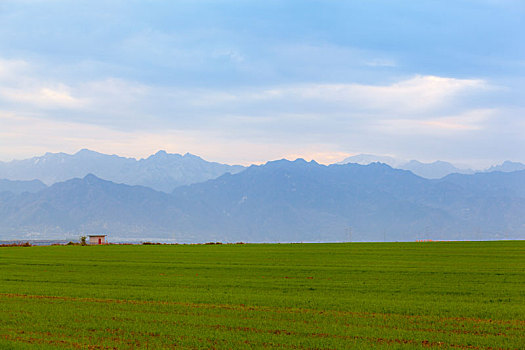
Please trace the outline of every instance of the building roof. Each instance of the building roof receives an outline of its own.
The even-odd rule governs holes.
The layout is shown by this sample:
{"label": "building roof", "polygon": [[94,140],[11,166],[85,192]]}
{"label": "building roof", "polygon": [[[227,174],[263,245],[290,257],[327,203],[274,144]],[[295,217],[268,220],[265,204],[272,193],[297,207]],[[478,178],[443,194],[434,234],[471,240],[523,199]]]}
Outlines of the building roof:
{"label": "building roof", "polygon": [[105,237],[108,235],[87,235],[90,237]]}

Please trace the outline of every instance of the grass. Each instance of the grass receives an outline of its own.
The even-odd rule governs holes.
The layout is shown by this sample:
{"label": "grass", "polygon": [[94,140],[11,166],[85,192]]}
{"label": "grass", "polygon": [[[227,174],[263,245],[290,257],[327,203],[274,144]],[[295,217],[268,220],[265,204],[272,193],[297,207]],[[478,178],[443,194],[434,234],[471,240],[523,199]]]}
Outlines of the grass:
{"label": "grass", "polygon": [[226,349],[265,348],[317,349],[368,348],[520,349],[525,343],[525,241],[485,242],[385,243],[161,246],[69,246],[0,248],[0,349],[45,349],[68,348],[98,349],[222,348]]}

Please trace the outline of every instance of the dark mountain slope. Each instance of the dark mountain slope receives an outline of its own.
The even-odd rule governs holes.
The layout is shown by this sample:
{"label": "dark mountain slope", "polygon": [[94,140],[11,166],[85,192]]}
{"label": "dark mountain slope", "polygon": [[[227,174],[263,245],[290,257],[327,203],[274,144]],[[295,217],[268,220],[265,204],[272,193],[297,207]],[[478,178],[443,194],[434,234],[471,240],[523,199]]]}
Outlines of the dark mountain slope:
{"label": "dark mountain slope", "polygon": [[249,168],[235,175],[226,174],[214,180],[177,188],[170,195],[139,186],[120,185],[99,179],[93,175],[56,184],[38,193],[0,193],[0,235],[17,235],[35,232],[58,235],[105,232],[115,239],[168,239],[183,242],[228,241],[268,242],[283,241],[308,241],[377,240],[525,238],[525,199],[520,192],[525,179],[525,172],[484,174],[450,176],[440,180],[428,180],[417,176],[408,171],[400,170],[378,163],[367,165],[352,164],[324,166],[314,162],[281,160]]}
{"label": "dark mountain slope", "polygon": [[472,176],[457,174],[451,174],[441,180],[441,182],[454,183],[472,192],[488,194],[495,196],[500,196],[502,195],[514,197],[521,197],[525,198],[525,170],[519,170],[521,171],[507,172],[496,171],[487,173],[478,173]]}
{"label": "dark mountain slope", "polygon": [[120,235],[132,237],[142,236],[152,233],[164,236],[173,235],[174,215],[178,210],[171,205],[171,197],[167,194],[155,191],[146,187],[122,185],[102,180],[91,174],[82,179],[75,179],[56,184],[38,193],[25,193],[21,195],[0,199],[0,226],[5,234],[15,231],[28,232],[35,231],[54,236],[66,233],[83,234],[102,232],[109,232],[114,235]]}
{"label": "dark mountain slope", "polygon": [[201,230],[224,227],[223,231],[231,235],[233,239],[242,238],[248,231],[255,240],[303,240],[307,241],[328,240],[347,240],[351,229],[355,239],[382,239],[387,231],[390,239],[403,239],[416,235],[430,224],[440,233],[445,232],[446,227],[457,225],[457,219],[431,201],[420,198],[421,194],[438,192],[437,186],[447,188],[451,185],[434,184],[407,171],[393,169],[386,165],[377,163],[366,166],[354,164],[325,166],[312,162],[308,163],[303,160],[292,162],[283,160],[269,163],[263,166],[253,166],[238,175],[225,175],[215,180],[176,189],[173,196],[180,202],[192,207],[192,213],[207,212],[206,220],[198,220]]}

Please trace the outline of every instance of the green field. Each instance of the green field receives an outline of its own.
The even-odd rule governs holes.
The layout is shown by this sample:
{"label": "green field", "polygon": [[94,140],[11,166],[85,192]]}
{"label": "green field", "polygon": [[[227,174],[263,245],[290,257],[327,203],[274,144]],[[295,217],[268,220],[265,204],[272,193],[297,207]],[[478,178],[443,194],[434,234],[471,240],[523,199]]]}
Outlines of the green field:
{"label": "green field", "polygon": [[319,349],[372,348],[522,349],[525,343],[525,241],[501,242],[371,243],[326,244],[109,246],[68,246],[0,248],[0,349],[54,349],[58,348],[107,349],[218,348],[223,349],[263,348]]}

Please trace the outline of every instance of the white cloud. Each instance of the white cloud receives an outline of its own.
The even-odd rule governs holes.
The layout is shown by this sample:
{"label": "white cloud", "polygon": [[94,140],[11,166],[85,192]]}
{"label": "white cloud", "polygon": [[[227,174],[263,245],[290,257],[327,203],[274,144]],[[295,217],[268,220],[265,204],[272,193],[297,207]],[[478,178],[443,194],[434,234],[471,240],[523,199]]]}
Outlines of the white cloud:
{"label": "white cloud", "polygon": [[9,60],[0,58],[0,84],[12,83],[15,79],[19,78],[21,72],[27,71],[30,65],[26,61],[22,60]]}
{"label": "white cloud", "polygon": [[[460,97],[484,93],[494,88],[488,82],[478,79],[461,79],[432,76],[415,76],[388,84],[376,85],[351,83],[329,84],[299,84],[245,89],[183,88],[176,86],[155,85],[115,78],[69,83],[44,78],[33,72],[40,70],[25,62],[0,60],[0,77],[8,78],[13,70],[19,80],[6,82],[0,85],[0,101],[10,106],[10,110],[38,112],[48,109],[58,110],[58,113],[47,114],[48,118],[62,119],[66,117],[94,124],[112,125],[116,128],[213,128],[225,122],[240,121],[247,126],[255,121],[258,125],[283,122],[306,123],[338,121],[346,119],[365,123],[385,119],[423,119],[436,118],[452,113],[463,113],[465,108],[477,108],[473,106],[461,106]],[[60,109],[76,112],[72,114],[60,113]]]}
{"label": "white cloud", "polygon": [[330,104],[336,104],[340,107],[349,108],[353,111],[360,110],[376,111],[381,110],[388,113],[412,113],[426,112],[441,108],[445,108],[460,94],[470,92],[477,92],[488,89],[489,85],[484,80],[450,78],[431,76],[415,76],[415,77],[386,85],[342,84],[309,84],[286,87],[278,87],[257,92],[253,94],[243,94],[242,99],[267,100],[284,99],[292,102],[303,101],[313,101]]}
{"label": "white cloud", "polygon": [[0,98],[1,98],[10,102],[16,102],[24,104],[28,104],[46,109],[52,109],[63,108],[67,109],[72,108],[78,108],[84,105],[84,101],[71,95],[70,88],[62,84],[55,87],[41,87],[29,89],[27,88],[0,88]]}
{"label": "white cloud", "polygon": [[382,120],[376,123],[372,128],[375,132],[381,132],[400,135],[438,135],[444,135],[450,137],[455,137],[457,133],[462,133],[482,130],[487,127],[487,123],[492,117],[497,115],[499,111],[491,109],[480,109],[478,110],[471,110],[457,115],[449,116],[443,116],[436,118],[430,118],[418,120],[410,119],[398,119]]}
{"label": "white cloud", "polygon": [[55,82],[39,78],[35,72],[35,68],[27,62],[22,60],[8,60],[0,59],[0,103],[9,104],[15,104],[45,109],[53,109],[62,108],[67,109],[74,108],[78,108],[84,105],[85,101],[73,96],[71,87],[61,82]]}
{"label": "white cloud", "polygon": [[[329,84],[300,84],[244,88],[194,88],[151,84],[115,78],[79,82],[53,80],[34,73],[42,70],[24,61],[0,61],[0,110],[4,111],[1,117],[0,144],[10,154],[0,154],[4,158],[18,158],[50,151],[72,152],[85,147],[107,153],[115,153],[127,156],[146,156],[160,149],[181,153],[191,152],[219,161],[244,164],[272,159],[301,157],[322,162],[339,161],[350,153],[364,152],[379,153],[396,153],[407,158],[413,157],[405,151],[410,142],[421,144],[421,137],[437,140],[445,139],[450,141],[490,132],[502,110],[496,106],[479,105],[480,97],[496,89],[485,80],[429,76],[414,76],[386,84],[363,84],[351,83]],[[18,79],[12,80],[11,71],[15,71]]]}

